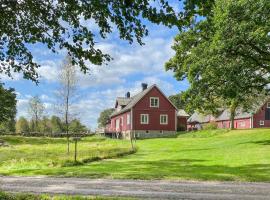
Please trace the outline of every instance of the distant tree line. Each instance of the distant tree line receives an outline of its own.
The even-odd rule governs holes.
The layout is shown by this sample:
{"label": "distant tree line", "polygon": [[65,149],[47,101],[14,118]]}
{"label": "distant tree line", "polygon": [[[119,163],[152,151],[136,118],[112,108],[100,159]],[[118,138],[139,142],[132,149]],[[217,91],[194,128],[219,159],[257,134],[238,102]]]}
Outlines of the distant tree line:
{"label": "distant tree line", "polygon": [[[34,119],[29,120],[24,117],[20,117],[16,122],[16,132],[17,134],[28,135],[34,135],[32,134],[42,135],[42,134],[50,136],[58,135],[63,134],[64,136],[66,131],[65,128],[65,124],[60,118],[56,116],[52,116],[49,118],[45,116],[41,119],[36,120]],[[88,131],[87,127],[82,124],[79,119],[75,119],[70,122],[69,129],[71,133],[76,134],[81,133],[85,133]]]}

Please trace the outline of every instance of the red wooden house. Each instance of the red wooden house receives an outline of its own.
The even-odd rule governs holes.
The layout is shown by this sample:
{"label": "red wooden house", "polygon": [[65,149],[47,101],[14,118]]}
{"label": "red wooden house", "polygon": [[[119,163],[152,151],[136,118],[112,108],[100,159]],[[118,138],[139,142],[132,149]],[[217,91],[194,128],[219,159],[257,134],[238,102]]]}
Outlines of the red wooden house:
{"label": "red wooden house", "polygon": [[[234,127],[237,129],[260,128],[258,127],[270,127],[270,100],[266,101],[262,102],[264,103],[260,103],[252,109],[251,108],[248,112],[241,109],[237,109],[234,123]],[[187,122],[188,124],[188,129],[191,129],[195,127],[198,129],[202,127],[205,123],[206,124],[210,122],[216,122],[218,127],[221,128],[230,128],[230,112],[228,109],[224,109],[218,116],[214,117],[210,115],[203,115],[196,112],[189,118]]]}
{"label": "red wooden house", "polygon": [[[126,97],[119,97],[116,99],[115,110],[112,114],[109,124],[106,127],[106,133],[120,133],[123,138],[129,138],[131,134],[137,138],[144,138],[159,137],[168,135],[172,135],[176,133],[177,125],[177,114],[178,110],[169,100],[159,88],[155,84],[147,88],[147,84],[143,83],[142,86],[142,91],[134,96],[130,96],[130,92],[127,92]],[[186,127],[186,124],[182,125]]]}

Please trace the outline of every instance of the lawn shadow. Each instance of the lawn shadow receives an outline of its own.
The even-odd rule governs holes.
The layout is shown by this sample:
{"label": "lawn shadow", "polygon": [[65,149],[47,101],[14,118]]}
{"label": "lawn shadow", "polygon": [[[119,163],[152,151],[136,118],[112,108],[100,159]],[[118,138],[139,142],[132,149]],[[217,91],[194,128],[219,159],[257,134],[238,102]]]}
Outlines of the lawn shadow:
{"label": "lawn shadow", "polygon": [[266,145],[270,145],[270,140],[262,140],[260,141],[253,141],[242,143],[238,143],[241,144],[253,144]]}

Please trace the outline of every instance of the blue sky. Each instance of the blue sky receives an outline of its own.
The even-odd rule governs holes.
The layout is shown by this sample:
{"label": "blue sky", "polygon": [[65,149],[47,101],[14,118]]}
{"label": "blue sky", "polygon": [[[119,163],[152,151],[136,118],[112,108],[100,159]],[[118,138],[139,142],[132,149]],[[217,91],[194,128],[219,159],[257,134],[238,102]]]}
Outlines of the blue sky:
{"label": "blue sky", "polygon": [[[90,65],[91,73],[86,75],[81,73],[78,74],[79,80],[79,86],[78,90],[80,97],[74,105],[80,119],[84,123],[89,127],[94,128],[97,126],[97,121],[100,111],[106,108],[113,107],[117,96],[124,96],[128,90],[133,95],[140,91],[142,82],[148,83],[148,85],[157,84],[163,91],[167,95],[174,94],[187,89],[188,85],[187,81],[181,82],[176,81],[172,72],[165,72],[164,68],[164,64],[174,53],[171,49],[174,37],[178,32],[176,28],[170,29],[161,25],[155,25],[147,23],[149,31],[149,35],[143,39],[145,45],[141,46],[136,43],[130,45],[128,42],[118,39],[117,30],[110,35],[104,40],[97,38],[97,46],[105,52],[112,56],[114,60],[103,66],[98,66]],[[12,79],[0,74],[1,81],[5,83],[6,87],[13,87],[18,94],[17,117],[22,116],[29,117],[27,113],[28,101],[32,96],[39,95],[46,107],[46,115],[58,114],[54,111],[55,97],[55,92],[58,86],[57,79],[59,67],[66,54],[63,50],[57,54],[53,54],[43,46],[39,45],[35,45],[32,49],[35,59],[41,66],[38,71],[40,75],[39,85],[27,80],[23,80],[20,74],[14,74]],[[98,27],[90,23],[88,27],[92,30],[98,31]]]}

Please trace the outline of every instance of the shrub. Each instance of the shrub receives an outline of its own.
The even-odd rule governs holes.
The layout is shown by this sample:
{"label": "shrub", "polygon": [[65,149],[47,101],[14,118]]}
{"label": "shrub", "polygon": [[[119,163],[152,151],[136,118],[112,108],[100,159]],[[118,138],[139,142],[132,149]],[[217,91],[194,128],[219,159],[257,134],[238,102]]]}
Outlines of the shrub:
{"label": "shrub", "polygon": [[218,126],[216,122],[209,122],[211,123],[207,123],[203,128],[203,129],[208,130],[214,130],[218,128]]}

